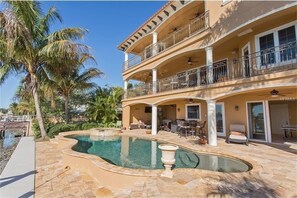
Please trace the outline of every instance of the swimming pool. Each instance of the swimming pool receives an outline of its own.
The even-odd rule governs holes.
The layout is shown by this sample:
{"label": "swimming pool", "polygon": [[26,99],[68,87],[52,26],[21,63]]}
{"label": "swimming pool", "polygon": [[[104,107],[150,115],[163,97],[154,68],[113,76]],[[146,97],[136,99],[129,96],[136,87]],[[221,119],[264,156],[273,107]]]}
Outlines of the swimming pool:
{"label": "swimming pool", "polygon": [[[74,138],[79,142],[71,148],[78,152],[96,155],[108,162],[115,165],[135,169],[164,169],[163,165],[161,161],[161,151],[158,146],[160,142],[141,139],[125,136],[104,140],[92,140],[89,135],[77,135],[73,136],[68,136],[68,138]],[[250,170],[250,166],[243,162],[243,161],[227,157],[192,152],[185,149],[178,149],[175,156],[176,160],[175,164],[175,168],[192,168],[199,169],[222,172],[244,172]]]}

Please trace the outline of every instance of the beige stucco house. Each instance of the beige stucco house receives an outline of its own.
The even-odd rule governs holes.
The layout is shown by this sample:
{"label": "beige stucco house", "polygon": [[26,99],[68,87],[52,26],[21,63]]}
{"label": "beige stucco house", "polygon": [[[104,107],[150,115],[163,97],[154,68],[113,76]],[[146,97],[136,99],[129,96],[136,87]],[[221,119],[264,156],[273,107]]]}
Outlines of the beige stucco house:
{"label": "beige stucco house", "polygon": [[282,140],[283,134],[282,125],[297,125],[297,43],[297,3],[293,1],[252,1],[236,0],[206,1],[170,1],[145,22],[119,45],[118,49],[123,51],[125,55],[122,74],[124,82],[125,96],[122,101],[123,113],[123,124],[127,129],[131,123],[135,123],[141,120],[152,125],[152,134],[157,134],[162,120],[173,120],[181,119],[188,120],[207,121],[208,141],[210,145],[217,145],[217,136],[227,136],[230,124],[244,124],[249,139],[254,141],[273,142]]}

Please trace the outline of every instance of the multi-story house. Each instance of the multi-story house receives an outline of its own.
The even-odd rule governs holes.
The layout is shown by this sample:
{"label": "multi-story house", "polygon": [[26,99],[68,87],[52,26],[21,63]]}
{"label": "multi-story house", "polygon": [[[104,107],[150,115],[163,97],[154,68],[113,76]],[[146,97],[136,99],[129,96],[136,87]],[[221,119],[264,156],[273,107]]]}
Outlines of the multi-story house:
{"label": "multi-story house", "polygon": [[224,136],[228,134],[230,124],[237,123],[244,124],[247,132],[248,138],[255,141],[274,142],[282,140],[283,132],[282,125],[297,125],[297,86],[297,50],[296,46],[297,34],[297,3],[293,1],[252,1],[236,0],[206,1],[169,1],[117,47],[125,53],[122,75],[124,80],[125,97],[122,101],[123,113],[123,126],[128,128],[131,123],[136,123],[140,120],[147,123],[151,123],[152,133],[156,135],[163,120],[176,120],[181,119],[188,120],[207,121],[208,141],[210,145],[217,145],[217,136]]}

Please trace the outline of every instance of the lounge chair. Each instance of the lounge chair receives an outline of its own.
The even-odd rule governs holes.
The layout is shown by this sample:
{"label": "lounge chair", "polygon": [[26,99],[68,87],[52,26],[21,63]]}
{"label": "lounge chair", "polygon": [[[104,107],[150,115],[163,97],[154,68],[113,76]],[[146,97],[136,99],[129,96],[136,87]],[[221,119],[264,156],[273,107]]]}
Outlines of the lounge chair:
{"label": "lounge chair", "polygon": [[232,142],[243,143],[247,145],[248,145],[248,140],[247,135],[245,130],[245,126],[241,124],[231,124],[230,126],[230,130],[229,135],[227,141],[228,143]]}

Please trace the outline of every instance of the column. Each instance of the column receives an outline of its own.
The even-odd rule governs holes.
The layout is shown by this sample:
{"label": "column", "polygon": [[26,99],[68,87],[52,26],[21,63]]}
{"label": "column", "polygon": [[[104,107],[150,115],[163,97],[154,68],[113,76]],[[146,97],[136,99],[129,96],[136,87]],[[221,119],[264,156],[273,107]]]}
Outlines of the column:
{"label": "column", "polygon": [[156,105],[152,105],[152,135],[157,135],[157,130],[158,132],[157,125],[157,107]]}
{"label": "column", "polygon": [[208,141],[209,145],[213,146],[217,146],[217,139],[216,122],[216,104],[214,100],[207,100],[207,104],[208,120]]}
{"label": "column", "polygon": [[124,128],[129,129],[130,123],[130,115],[131,111],[130,106],[126,106],[122,108],[122,123]]}
{"label": "column", "polygon": [[124,70],[128,69],[129,64],[128,61],[128,53],[126,52],[124,52],[124,57],[125,55],[124,62],[125,60],[124,65]]}
{"label": "column", "polygon": [[153,40],[152,51],[153,49],[152,54],[155,55],[158,53],[158,47],[157,43],[158,37],[158,33],[157,32],[153,32]]}
{"label": "column", "polygon": [[151,167],[154,168],[156,167],[157,159],[157,142],[155,141],[151,141]]}
{"label": "column", "polygon": [[154,94],[157,93],[157,69],[152,69],[152,89]]}
{"label": "column", "polygon": [[207,47],[205,48],[206,54],[206,65],[208,82],[209,84],[213,83],[213,48],[211,47]]}
{"label": "column", "polygon": [[127,87],[128,89],[128,80],[125,80],[124,83],[124,99],[126,99],[128,94]]}

